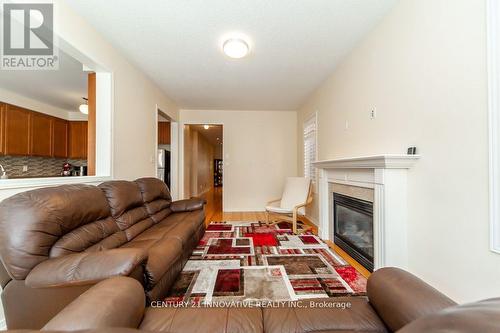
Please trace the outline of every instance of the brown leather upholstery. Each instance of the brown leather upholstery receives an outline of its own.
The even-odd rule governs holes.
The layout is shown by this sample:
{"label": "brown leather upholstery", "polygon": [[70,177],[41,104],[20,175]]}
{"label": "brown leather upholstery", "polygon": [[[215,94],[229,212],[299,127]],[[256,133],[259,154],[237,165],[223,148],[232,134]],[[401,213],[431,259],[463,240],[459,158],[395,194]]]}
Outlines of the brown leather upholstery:
{"label": "brown leather upholstery", "polygon": [[93,284],[101,280],[115,276],[127,276],[131,274],[133,270],[147,259],[147,253],[141,249],[113,249],[105,252],[85,252],[47,260],[36,266],[29,274],[26,279],[26,285],[35,288],[53,287],[73,285]]}
{"label": "brown leather upholstery", "polygon": [[173,212],[180,212],[193,211],[201,209],[206,202],[205,200],[197,198],[190,198],[192,199],[184,200],[180,200],[175,202],[171,204],[171,208]]}
{"label": "brown leather upholstery", "polygon": [[433,314],[422,317],[403,327],[398,333],[418,333],[422,332],[431,333],[467,333],[471,332],[492,333],[496,333],[500,332],[500,298],[495,298],[474,303],[450,307]]}
{"label": "brown leather upholstery", "polygon": [[[383,333],[387,332],[383,322],[379,318],[365,297],[352,297],[350,298],[345,298],[325,299],[302,301],[296,306],[263,309],[264,329],[265,333],[292,332],[298,333],[315,332],[376,332]],[[330,304],[323,307],[317,305]]]}
{"label": "brown leather upholstery", "polygon": [[430,314],[445,308],[455,305],[456,303],[412,274],[397,268],[382,268],[373,273],[368,280],[367,291],[370,303],[389,328],[394,331],[396,331],[404,326],[408,323],[425,315]]}
{"label": "brown leather upholstery", "polygon": [[[278,308],[263,307],[245,308],[218,308],[190,307],[144,308],[144,295],[140,284],[128,277],[116,277],[101,282],[91,288],[54,317],[43,329],[57,331],[71,331],[81,329],[90,329],[94,332],[108,332],[111,326],[120,327],[120,332],[127,332],[136,327],[141,331],[178,333],[191,332],[209,333],[216,332],[288,332],[292,333],[311,332],[321,333],[356,332],[366,333],[381,332],[391,332],[373,309],[365,297],[352,297],[308,300]],[[449,307],[421,317],[406,325],[397,333],[455,333],[476,332],[487,333],[500,331],[500,299],[494,299],[466,305]],[[410,281],[406,272],[399,270],[383,269],[372,283],[399,278],[398,283]],[[408,294],[411,298],[414,286],[425,294],[436,291],[427,285],[413,282],[407,286]],[[387,294],[393,297],[393,291],[403,289],[405,285],[386,285]],[[162,303],[154,302],[155,307]],[[393,315],[402,315],[399,311]]]}
{"label": "brown leather upholstery", "polygon": [[[27,286],[21,292],[38,294],[38,288],[50,289],[95,283],[103,279],[118,275],[134,277],[143,283],[149,301],[163,298],[204,232],[204,201],[199,199],[184,200],[180,203],[172,202],[166,183],[154,178],[143,178],[135,181],[109,181],[98,186],[80,185],[67,185],[24,192],[7,199],[0,204],[0,256],[5,266],[5,275],[0,270],[1,280],[8,290],[11,282],[20,281]],[[3,298],[9,328],[39,328],[54,315],[54,311],[40,311],[45,317],[27,312],[20,314],[16,312],[23,308],[13,302],[13,293],[20,288],[10,287],[9,298]],[[59,310],[78,295],[70,291],[71,299],[65,299],[49,308]],[[81,288],[74,288],[73,291],[84,292]],[[174,213],[171,205],[177,207]],[[22,298],[19,303],[25,303]]]}
{"label": "brown leather upholstery", "polygon": [[[29,272],[37,265],[51,256],[58,256],[60,247],[57,243],[60,238],[71,231],[86,225],[100,223],[111,215],[104,193],[94,186],[84,185],[64,185],[57,187],[39,189],[18,194],[5,200],[0,203],[0,252],[4,266],[11,277],[20,280],[25,279]],[[91,244],[92,239],[88,239],[88,245]],[[55,254],[51,254],[53,246]]]}
{"label": "brown leather upholstery", "polygon": [[45,325],[42,330],[59,330],[70,331],[95,328],[112,327],[123,327],[134,328],[138,327],[142,319],[144,312],[145,298],[142,286],[136,280],[123,277],[115,277],[102,282],[96,285],[84,293],[65,308]]}
{"label": "brown leather upholstery", "polygon": [[22,328],[29,329],[39,329],[67,305],[84,292],[89,289],[93,285],[83,285],[53,288],[35,288],[27,287],[24,280],[11,280],[2,291],[2,300],[4,313],[7,327],[11,329],[18,329]]}
{"label": "brown leather upholstery", "polygon": [[144,318],[139,328],[141,330],[159,332],[181,333],[186,332],[220,332],[243,333],[259,333],[263,332],[262,310],[259,308],[183,308],[179,309],[169,308],[153,308],[146,311]]}

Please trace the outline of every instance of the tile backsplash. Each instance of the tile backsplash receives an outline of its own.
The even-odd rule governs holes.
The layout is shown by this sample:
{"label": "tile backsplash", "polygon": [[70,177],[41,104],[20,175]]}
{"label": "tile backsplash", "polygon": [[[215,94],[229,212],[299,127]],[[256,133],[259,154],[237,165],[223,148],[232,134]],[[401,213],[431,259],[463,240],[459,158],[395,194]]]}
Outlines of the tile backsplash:
{"label": "tile backsplash", "polygon": [[[32,157],[34,156],[0,156],[0,163],[5,169],[9,178],[20,178],[61,176],[61,173],[63,164],[67,162],[75,166],[87,165],[87,160],[77,160],[62,158]],[[23,166],[27,166],[28,170],[23,173]]]}

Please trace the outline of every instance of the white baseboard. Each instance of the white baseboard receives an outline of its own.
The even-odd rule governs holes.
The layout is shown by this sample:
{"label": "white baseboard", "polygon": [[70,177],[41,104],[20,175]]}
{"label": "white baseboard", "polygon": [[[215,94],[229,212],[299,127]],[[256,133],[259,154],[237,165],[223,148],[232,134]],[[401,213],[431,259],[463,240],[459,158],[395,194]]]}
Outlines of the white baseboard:
{"label": "white baseboard", "polygon": [[305,217],[315,225],[318,226],[319,224],[319,222],[314,218],[313,217],[306,214]]}

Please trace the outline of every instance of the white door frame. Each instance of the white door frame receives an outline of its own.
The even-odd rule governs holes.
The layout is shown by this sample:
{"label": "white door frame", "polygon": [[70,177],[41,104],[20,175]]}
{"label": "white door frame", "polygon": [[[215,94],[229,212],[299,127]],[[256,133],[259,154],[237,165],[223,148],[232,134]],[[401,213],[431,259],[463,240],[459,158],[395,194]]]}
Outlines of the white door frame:
{"label": "white door frame", "polygon": [[178,132],[179,124],[176,120],[171,117],[156,104],[155,115],[155,135],[154,150],[155,178],[157,173],[158,163],[158,134],[159,112],[160,112],[169,118],[171,126],[170,161],[170,171],[171,177],[170,192],[173,200],[180,200],[179,185],[179,181],[180,177],[179,170],[179,136]]}
{"label": "white door frame", "polygon": [[225,126],[223,122],[211,122],[189,121],[182,121],[178,123],[179,128],[178,133],[178,138],[179,146],[178,144],[179,164],[179,181],[178,188],[181,199],[186,199],[184,191],[184,169],[185,171],[184,162],[184,137],[185,125],[203,125],[222,126],[222,139],[223,145],[222,149],[223,167],[223,181],[222,210],[224,213],[225,199],[226,195],[226,191],[224,191],[224,187],[226,187],[226,170],[225,155]]}

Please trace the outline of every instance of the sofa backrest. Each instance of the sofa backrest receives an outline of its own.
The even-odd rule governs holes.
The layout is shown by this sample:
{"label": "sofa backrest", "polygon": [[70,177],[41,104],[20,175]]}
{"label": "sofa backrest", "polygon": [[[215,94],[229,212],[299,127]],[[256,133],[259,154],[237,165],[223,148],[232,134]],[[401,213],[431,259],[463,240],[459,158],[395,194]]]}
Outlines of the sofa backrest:
{"label": "sofa backrest", "polygon": [[[97,241],[107,233],[114,229],[109,206],[103,192],[98,187],[87,185],[65,185],[56,187],[38,189],[18,194],[5,200],[0,203],[0,254],[4,265],[8,273],[15,279],[24,279],[33,267],[52,256],[56,256],[80,251],[93,242]],[[69,233],[75,230],[82,230],[78,233]]]}
{"label": "sofa backrest", "polygon": [[143,201],[147,212],[152,219],[154,223],[158,223],[167,217],[171,213],[170,206],[172,199],[168,188],[164,182],[154,178],[142,178],[135,181],[141,192]]}
{"label": "sofa backrest", "polygon": [[18,194],[0,203],[0,256],[9,275],[18,280],[24,279],[33,268],[44,260],[84,251],[99,251],[118,247],[131,240],[145,230],[169,215],[171,199],[166,183],[154,178],[143,178],[136,181],[109,181],[98,186],[82,185],[66,185],[34,190]]}

